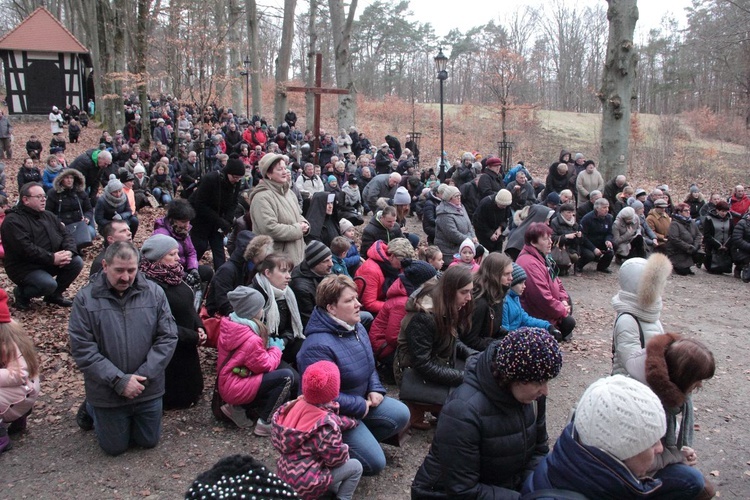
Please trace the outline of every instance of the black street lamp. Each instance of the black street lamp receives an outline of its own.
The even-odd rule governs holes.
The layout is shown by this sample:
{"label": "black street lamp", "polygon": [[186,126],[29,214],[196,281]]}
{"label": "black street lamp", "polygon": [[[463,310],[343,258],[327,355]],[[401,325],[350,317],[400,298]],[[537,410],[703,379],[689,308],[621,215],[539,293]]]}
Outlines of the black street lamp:
{"label": "black street lamp", "polygon": [[249,81],[250,71],[249,71],[251,63],[247,55],[243,62],[244,68],[245,66],[245,71],[240,72],[240,75],[245,77],[246,81],[246,118],[250,121],[250,117],[249,88]]}
{"label": "black street lamp", "polygon": [[444,81],[448,78],[447,65],[448,58],[443,54],[442,47],[440,47],[438,55],[434,59],[438,72],[437,77],[440,82],[440,161],[439,174],[438,176],[441,181],[445,181],[444,148],[444,109],[443,111],[444,98],[443,89],[444,85]]}

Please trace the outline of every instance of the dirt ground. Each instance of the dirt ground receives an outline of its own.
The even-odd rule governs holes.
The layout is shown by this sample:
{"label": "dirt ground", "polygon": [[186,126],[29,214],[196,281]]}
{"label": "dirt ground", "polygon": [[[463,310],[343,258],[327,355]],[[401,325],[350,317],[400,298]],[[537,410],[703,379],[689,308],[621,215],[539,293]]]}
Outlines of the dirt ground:
{"label": "dirt ground", "polygon": [[[13,439],[14,449],[0,455],[0,498],[180,498],[196,475],[212,466],[219,458],[236,453],[250,454],[275,469],[276,453],[268,440],[218,422],[212,417],[209,404],[215,369],[215,351],[204,352],[204,373],[207,387],[202,403],[189,410],[168,412],[165,416],[161,444],[153,450],[132,450],[117,458],[108,457],[98,448],[93,432],[82,432],[75,423],[75,412],[83,397],[82,377],[69,356],[66,331],[68,310],[37,304],[30,313],[12,312],[14,318],[23,322],[37,344],[42,359],[43,393],[29,421],[28,433]],[[699,455],[699,469],[715,483],[722,498],[750,499],[750,405],[747,309],[748,286],[729,276],[712,276],[701,270],[694,277],[671,277],[665,296],[662,320],[667,330],[696,336],[711,346],[718,364],[717,374],[694,398],[697,428],[694,447]],[[611,371],[611,330],[614,314],[608,302],[617,290],[617,274],[608,276],[589,271],[582,276],[562,278],[574,299],[578,324],[573,341],[564,345],[564,365],[560,376],[551,383],[548,410],[548,431],[553,442],[564,426],[570,409],[590,383]],[[379,477],[362,479],[357,492],[358,498],[379,499],[409,498],[409,488],[413,477],[429,447],[434,431],[415,431],[402,448],[384,446],[389,465]],[[99,244],[86,252],[87,265],[73,288],[82,287],[91,258],[99,252]],[[8,185],[15,185],[16,159],[8,166]],[[10,291],[12,285],[0,269],[0,286]],[[142,219],[151,223],[157,214],[147,209]],[[150,226],[146,223],[136,239],[141,242]],[[395,387],[389,387],[390,396],[398,395]],[[15,131],[19,138],[23,125]]]}

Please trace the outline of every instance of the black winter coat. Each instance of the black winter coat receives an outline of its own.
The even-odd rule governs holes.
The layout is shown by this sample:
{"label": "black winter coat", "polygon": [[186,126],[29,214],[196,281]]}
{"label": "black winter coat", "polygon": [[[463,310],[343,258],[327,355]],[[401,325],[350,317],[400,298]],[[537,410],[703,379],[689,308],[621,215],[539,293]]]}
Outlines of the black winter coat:
{"label": "black winter coat", "polygon": [[[67,225],[82,220],[82,212],[84,217],[93,220],[93,210],[88,196],[85,192],[85,180],[83,176],[79,171],[72,169],[65,169],[57,176],[53,182],[53,188],[47,191],[46,210],[54,213],[63,224]],[[68,175],[72,175],[74,180],[72,188],[66,190],[62,185],[62,178]]]}
{"label": "black winter coat", "polygon": [[517,499],[524,479],[530,473],[549,451],[546,424],[546,397],[541,397],[535,403],[523,404],[516,400],[509,390],[498,386],[491,373],[491,363],[495,349],[489,348],[478,356],[471,358],[467,366],[464,382],[449,397],[442,409],[431,447],[412,484],[412,498],[491,499]]}
{"label": "black winter coat", "polygon": [[360,250],[360,255],[365,258],[367,258],[367,252],[369,249],[376,241],[381,240],[388,244],[394,239],[403,237],[401,228],[398,224],[394,224],[393,228],[389,230],[384,227],[380,222],[376,213],[370,220],[363,232]]}
{"label": "black winter coat", "polygon": [[481,198],[491,195],[495,195],[500,190],[504,187],[502,179],[498,174],[488,168],[485,171],[478,181],[478,190]]}
{"label": "black winter coat", "polygon": [[472,217],[478,205],[482,198],[479,191],[477,183],[473,181],[463,184],[460,188],[460,192],[462,197],[461,201],[470,219]]}
{"label": "black winter coat", "polygon": [[40,170],[36,167],[29,169],[22,166],[18,169],[17,178],[18,190],[20,192],[23,185],[30,182],[35,182],[42,183],[42,174]]}
{"label": "black winter coat", "polygon": [[406,351],[396,355],[408,361],[400,363],[402,368],[411,367],[417,371],[425,380],[438,384],[455,387],[461,384],[463,380],[463,371],[453,367],[453,350],[458,349],[455,338],[451,336],[442,336],[438,334],[436,324],[431,312],[420,311],[415,313],[411,317],[407,316],[404,320],[408,326],[408,334],[406,338]]}
{"label": "black winter coat", "polygon": [[435,196],[430,191],[422,206],[422,227],[427,236],[428,245],[433,245],[435,237],[436,217],[436,207],[440,204],[441,200]]}
{"label": "black winter coat", "polygon": [[498,227],[507,228],[511,215],[510,207],[499,208],[495,201],[495,195],[491,195],[482,199],[474,213],[473,220],[474,229],[479,243],[486,248],[488,252],[498,251],[502,251],[504,237],[501,235],[496,241],[492,241],[491,237]]}
{"label": "black winter coat", "polygon": [[247,285],[246,273],[247,263],[244,258],[244,253],[248,244],[255,235],[251,232],[245,230],[238,233],[236,240],[236,245],[235,249],[227,261],[217,269],[206,291],[206,296],[205,303],[208,314],[212,316],[217,313],[221,316],[229,316],[233,309],[227,297],[228,292],[232,291],[240,285]]}
{"label": "black winter coat", "polygon": [[316,292],[318,284],[323,280],[324,276],[320,276],[314,273],[305,261],[304,261],[292,270],[290,286],[295,295],[303,327],[306,326],[315,307],[316,303]]}
{"label": "black winter coat", "polygon": [[460,340],[467,346],[478,351],[484,351],[493,342],[506,336],[508,332],[502,325],[503,303],[502,299],[499,303],[490,305],[486,298],[482,297],[474,301],[474,309],[471,326],[469,330],[460,334]]}
{"label": "black winter coat", "polygon": [[91,156],[98,150],[90,149],[84,153],[75,158],[70,164],[70,168],[75,169],[82,173],[85,179],[86,187],[90,187],[89,198],[92,206],[94,206],[96,202],[96,198],[99,186],[101,171],[97,164]]}
{"label": "black winter coat", "polygon": [[745,214],[735,226],[732,232],[731,245],[732,258],[736,262],[744,265],[750,262],[750,214]]}
{"label": "black winter coat", "polygon": [[8,277],[16,284],[20,283],[31,271],[49,269],[54,267],[54,253],[63,250],[71,251],[74,255],[78,254],[76,245],[72,237],[53,213],[47,211],[39,212],[20,203],[6,211],[6,217],[0,229],[0,234],[5,252],[4,265]]}
{"label": "black winter coat", "polygon": [[238,202],[239,188],[239,183],[231,184],[224,173],[219,171],[208,173],[202,177],[199,185],[190,197],[189,200],[197,215],[192,222],[192,234],[196,234],[201,237],[205,237],[220,229],[227,235],[231,231],[235,208]]}

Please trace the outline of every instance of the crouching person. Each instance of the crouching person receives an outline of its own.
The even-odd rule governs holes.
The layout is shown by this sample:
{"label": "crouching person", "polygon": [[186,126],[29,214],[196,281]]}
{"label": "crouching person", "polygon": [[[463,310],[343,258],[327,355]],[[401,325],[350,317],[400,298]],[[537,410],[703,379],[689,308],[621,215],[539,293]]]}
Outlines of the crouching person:
{"label": "crouching person", "polygon": [[158,284],[145,278],[138,270],[139,253],[131,242],[116,242],[108,247],[104,255],[103,270],[75,296],[68,327],[72,354],[84,377],[87,404],[86,409],[93,419],[95,431],[100,445],[107,454],[118,455],[127,450],[131,444],[149,448],[157,446],[161,434],[162,398],[165,388],[165,370],[174,352],[177,341],[177,329],[164,292]]}
{"label": "crouching person", "polygon": [[[586,390],[578,404],[574,419],[563,431],[552,452],[545,457],[525,483],[521,495],[536,493],[528,498],[573,498],[562,495],[561,490],[585,494],[587,498],[619,500],[653,498],[710,499],[714,494],[704,490],[706,485],[700,472],[693,467],[683,464],[673,464],[661,469],[651,477],[648,473],[652,468],[655,458],[663,449],[661,439],[667,428],[665,413],[661,401],[646,385],[621,375],[616,375],[596,381]],[[549,491],[548,497],[543,490]]]}

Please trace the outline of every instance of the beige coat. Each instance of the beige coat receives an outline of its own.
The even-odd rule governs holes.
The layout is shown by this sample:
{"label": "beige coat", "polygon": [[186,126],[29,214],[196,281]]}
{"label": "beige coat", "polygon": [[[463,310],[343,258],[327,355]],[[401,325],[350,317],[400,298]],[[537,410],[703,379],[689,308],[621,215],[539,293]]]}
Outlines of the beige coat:
{"label": "beige coat", "polygon": [[588,200],[589,192],[596,190],[603,191],[605,183],[603,178],[597,169],[596,169],[590,174],[584,170],[579,173],[576,182],[576,188],[577,190],[579,203],[582,203]]}
{"label": "beige coat", "polygon": [[296,265],[302,262],[305,248],[304,235],[299,225],[300,222],[307,222],[301,213],[296,197],[288,185],[283,185],[264,179],[253,189],[249,201],[253,232],[257,235],[269,235],[274,241],[274,251],[286,254]]}

